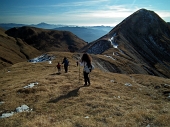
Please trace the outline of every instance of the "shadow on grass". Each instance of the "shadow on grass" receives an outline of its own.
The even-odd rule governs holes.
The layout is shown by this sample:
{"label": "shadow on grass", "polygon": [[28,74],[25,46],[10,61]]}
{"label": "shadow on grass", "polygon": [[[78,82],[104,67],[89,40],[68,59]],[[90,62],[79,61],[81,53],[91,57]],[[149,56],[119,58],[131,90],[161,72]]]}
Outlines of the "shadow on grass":
{"label": "shadow on grass", "polygon": [[60,75],[62,73],[57,72],[59,73],[55,73],[49,75]]}
{"label": "shadow on grass", "polygon": [[55,99],[48,101],[48,103],[56,103],[61,100],[63,99],[67,99],[71,97],[75,97],[78,96],[78,92],[81,87],[85,87],[86,86],[81,86],[69,92],[65,95],[62,95],[58,97]]}

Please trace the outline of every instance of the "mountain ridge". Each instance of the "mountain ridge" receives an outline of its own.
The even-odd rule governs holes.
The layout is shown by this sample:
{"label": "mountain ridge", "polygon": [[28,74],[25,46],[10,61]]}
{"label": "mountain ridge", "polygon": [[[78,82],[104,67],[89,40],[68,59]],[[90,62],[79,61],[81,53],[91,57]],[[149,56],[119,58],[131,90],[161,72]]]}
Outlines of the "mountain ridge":
{"label": "mountain ridge", "polygon": [[79,38],[75,35],[72,33],[68,31],[63,31],[44,29],[32,27],[25,26],[23,27],[17,28],[13,28],[6,31],[6,35],[7,33],[8,35],[16,38],[20,38],[22,39],[30,45],[39,50],[43,52],[56,51],[69,51],[74,52],[82,47],[87,44],[85,41]]}
{"label": "mountain ridge", "polygon": [[[121,58],[126,59],[128,63],[128,61],[133,63],[132,69],[132,73],[135,70],[133,70],[136,63],[138,64],[137,66],[143,70],[147,71],[147,73],[155,75],[167,76],[170,77],[170,74],[168,70],[170,69],[170,54],[170,30],[167,23],[160,18],[157,14],[152,11],[151,11],[144,9],[140,9],[125,19],[120,23],[116,26],[107,34],[83,48],[79,51],[95,54],[102,54],[112,56],[112,57],[121,61]],[[130,66],[130,64],[128,64],[124,66]],[[136,72],[140,73],[140,70]],[[153,71],[156,70],[156,72]]]}

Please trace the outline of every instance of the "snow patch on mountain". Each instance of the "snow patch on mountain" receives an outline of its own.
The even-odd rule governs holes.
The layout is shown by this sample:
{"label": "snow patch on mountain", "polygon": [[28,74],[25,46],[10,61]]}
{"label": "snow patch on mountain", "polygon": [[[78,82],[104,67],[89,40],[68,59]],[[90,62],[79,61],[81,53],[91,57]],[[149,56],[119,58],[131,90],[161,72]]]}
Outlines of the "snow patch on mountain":
{"label": "snow patch on mountain", "polygon": [[115,41],[114,36],[115,38],[116,34],[115,32],[114,35],[110,38],[107,40],[112,43],[111,44],[114,48],[118,48],[118,45]]}
{"label": "snow patch on mountain", "polygon": [[49,64],[51,64],[51,60],[52,60],[56,57],[52,56],[51,56],[47,54],[44,54],[40,56],[33,59],[31,59],[28,61],[33,63],[42,62],[49,61]]}
{"label": "snow patch on mountain", "polygon": [[113,60],[115,60],[112,56],[104,55],[105,57],[110,58]]}

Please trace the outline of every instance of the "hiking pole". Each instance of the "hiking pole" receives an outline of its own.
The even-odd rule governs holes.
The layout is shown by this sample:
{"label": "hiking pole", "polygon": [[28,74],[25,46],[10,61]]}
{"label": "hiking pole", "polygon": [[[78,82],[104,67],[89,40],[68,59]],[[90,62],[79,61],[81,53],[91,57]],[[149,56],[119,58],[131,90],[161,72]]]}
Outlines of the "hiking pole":
{"label": "hiking pole", "polygon": [[56,65],[55,67],[54,71],[55,70],[54,74],[56,74]]}
{"label": "hiking pole", "polygon": [[78,65],[79,67],[79,85],[80,83],[80,65]]}

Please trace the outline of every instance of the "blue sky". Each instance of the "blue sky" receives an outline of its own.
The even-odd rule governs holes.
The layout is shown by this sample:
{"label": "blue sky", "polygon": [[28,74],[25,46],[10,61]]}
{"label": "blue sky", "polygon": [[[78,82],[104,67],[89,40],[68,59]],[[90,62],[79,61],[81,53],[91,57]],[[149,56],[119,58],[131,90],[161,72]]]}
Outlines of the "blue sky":
{"label": "blue sky", "polygon": [[104,25],[114,26],[121,22],[124,19],[136,11],[142,8],[143,8],[154,11],[155,12],[167,22],[170,22],[170,0],[0,0],[0,23],[10,23],[33,24],[37,24],[41,22],[52,24],[75,25],[81,26]]}

